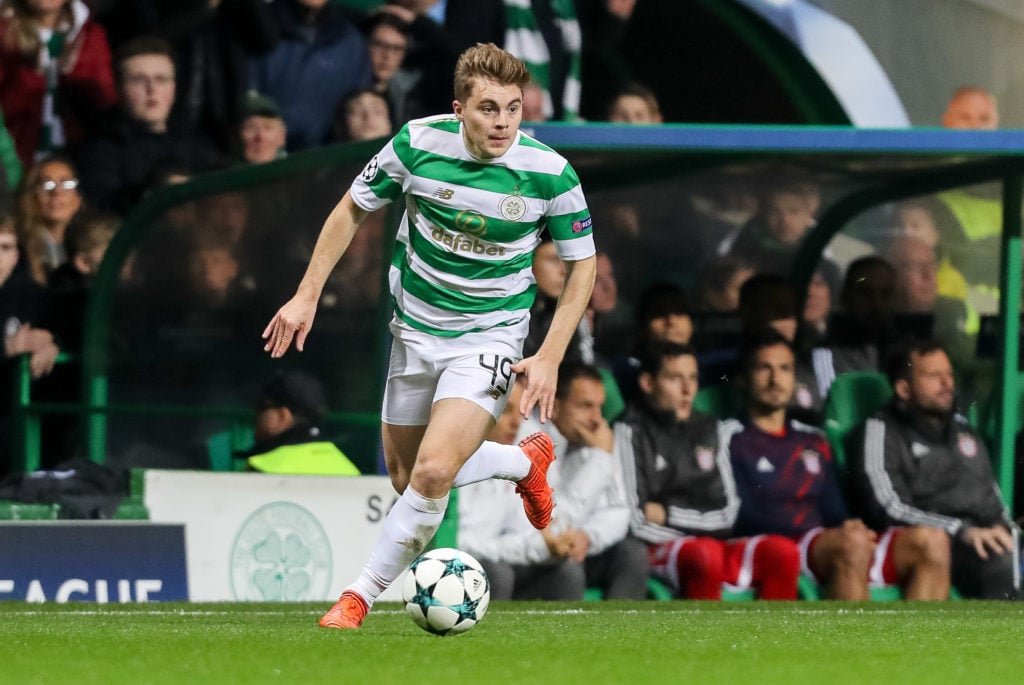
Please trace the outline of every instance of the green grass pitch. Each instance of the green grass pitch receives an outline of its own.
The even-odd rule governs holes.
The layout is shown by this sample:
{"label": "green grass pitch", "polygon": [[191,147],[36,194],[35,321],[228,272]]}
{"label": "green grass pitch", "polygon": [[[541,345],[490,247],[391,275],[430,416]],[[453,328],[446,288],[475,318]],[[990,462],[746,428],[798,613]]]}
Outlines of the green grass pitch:
{"label": "green grass pitch", "polygon": [[320,604],[160,604],[125,605],[0,603],[0,682],[13,684],[214,683],[219,685],[261,683],[353,683],[362,684],[479,683],[642,684],[653,683],[812,683],[816,685],[847,683],[1024,683],[1024,616],[1019,604],[959,601],[939,604],[802,602],[796,603],[648,602],[536,603],[494,603],[481,625],[457,637],[434,637],[416,627],[397,604],[379,604],[359,631],[324,630],[314,624],[327,606]]}

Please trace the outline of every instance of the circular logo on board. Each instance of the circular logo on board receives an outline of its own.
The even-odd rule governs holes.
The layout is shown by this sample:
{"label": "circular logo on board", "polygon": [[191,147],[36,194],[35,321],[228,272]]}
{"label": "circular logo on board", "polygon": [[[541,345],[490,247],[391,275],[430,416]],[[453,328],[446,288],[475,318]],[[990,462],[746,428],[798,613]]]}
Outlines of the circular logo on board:
{"label": "circular logo on board", "polygon": [[527,203],[523,197],[516,195],[504,196],[499,205],[499,210],[501,214],[506,220],[513,221],[520,221],[525,216],[527,209]]}
{"label": "circular logo on board", "polygon": [[232,547],[229,565],[233,597],[238,600],[261,601],[296,601],[325,599],[332,577],[332,555],[327,535],[317,518],[299,505],[289,502],[273,502],[260,507],[246,519],[237,533]]}

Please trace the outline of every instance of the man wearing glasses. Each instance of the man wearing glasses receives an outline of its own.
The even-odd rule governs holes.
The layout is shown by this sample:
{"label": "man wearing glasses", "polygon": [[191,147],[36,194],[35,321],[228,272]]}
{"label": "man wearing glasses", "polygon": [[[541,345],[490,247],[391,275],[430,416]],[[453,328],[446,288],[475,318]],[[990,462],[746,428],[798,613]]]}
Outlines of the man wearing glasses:
{"label": "man wearing glasses", "polygon": [[156,169],[164,165],[178,165],[195,170],[201,170],[211,165],[217,155],[209,142],[173,129],[169,119],[176,95],[174,62],[169,44],[157,37],[144,36],[125,43],[116,56],[115,73],[120,101],[120,110],[106,133],[88,144],[83,151],[80,161],[83,193],[95,207],[124,214],[139,200]]}

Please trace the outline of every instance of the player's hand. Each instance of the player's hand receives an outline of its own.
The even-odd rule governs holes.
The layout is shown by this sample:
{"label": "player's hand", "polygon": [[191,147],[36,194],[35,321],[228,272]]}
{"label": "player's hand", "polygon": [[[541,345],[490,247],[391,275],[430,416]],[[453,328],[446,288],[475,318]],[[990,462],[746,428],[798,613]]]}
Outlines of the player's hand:
{"label": "player's hand", "polygon": [[523,375],[526,379],[526,385],[520,403],[519,411],[524,418],[528,418],[535,405],[539,408],[539,418],[542,425],[551,416],[557,382],[558,362],[546,358],[538,354],[524,359],[513,365],[512,372]]}
{"label": "player's hand", "polygon": [[568,534],[571,529],[561,533],[557,534],[551,531],[550,527],[541,531],[542,536],[551,556],[557,558],[564,558],[569,555],[571,547],[571,539]]}
{"label": "player's hand", "polygon": [[569,551],[568,556],[574,561],[581,563],[586,559],[590,546],[590,540],[586,533],[578,529],[571,529],[565,533],[569,538]]}
{"label": "player's hand", "polygon": [[997,525],[990,528],[974,527],[967,528],[963,536],[964,541],[973,547],[980,558],[984,560],[988,559],[990,551],[996,555],[1013,551],[1013,537],[1002,525]]}
{"label": "player's hand", "polygon": [[667,510],[661,503],[653,502],[645,502],[643,508],[645,518],[650,522],[657,525],[664,525],[667,521]]}
{"label": "player's hand", "polygon": [[306,338],[312,326],[317,306],[317,300],[302,294],[297,294],[278,310],[262,334],[263,339],[267,341],[263,349],[270,353],[272,358],[278,358],[284,355],[294,340],[297,351],[303,351]]}
{"label": "player's hand", "polygon": [[597,448],[609,453],[613,452],[614,446],[614,434],[607,421],[602,418],[596,425],[592,426],[586,421],[581,421],[576,427],[578,432],[587,446]]}

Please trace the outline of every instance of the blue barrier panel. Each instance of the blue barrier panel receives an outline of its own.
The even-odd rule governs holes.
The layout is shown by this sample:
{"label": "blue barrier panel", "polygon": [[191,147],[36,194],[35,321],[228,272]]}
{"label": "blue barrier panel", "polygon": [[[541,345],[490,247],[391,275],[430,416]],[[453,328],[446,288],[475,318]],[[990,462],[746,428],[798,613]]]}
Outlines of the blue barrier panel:
{"label": "blue barrier panel", "polygon": [[179,524],[136,524],[117,522],[73,522],[51,523],[20,522],[0,524],[0,600],[39,602],[89,601],[100,603],[119,603],[161,601],[187,601],[189,597],[185,557],[184,526]]}

